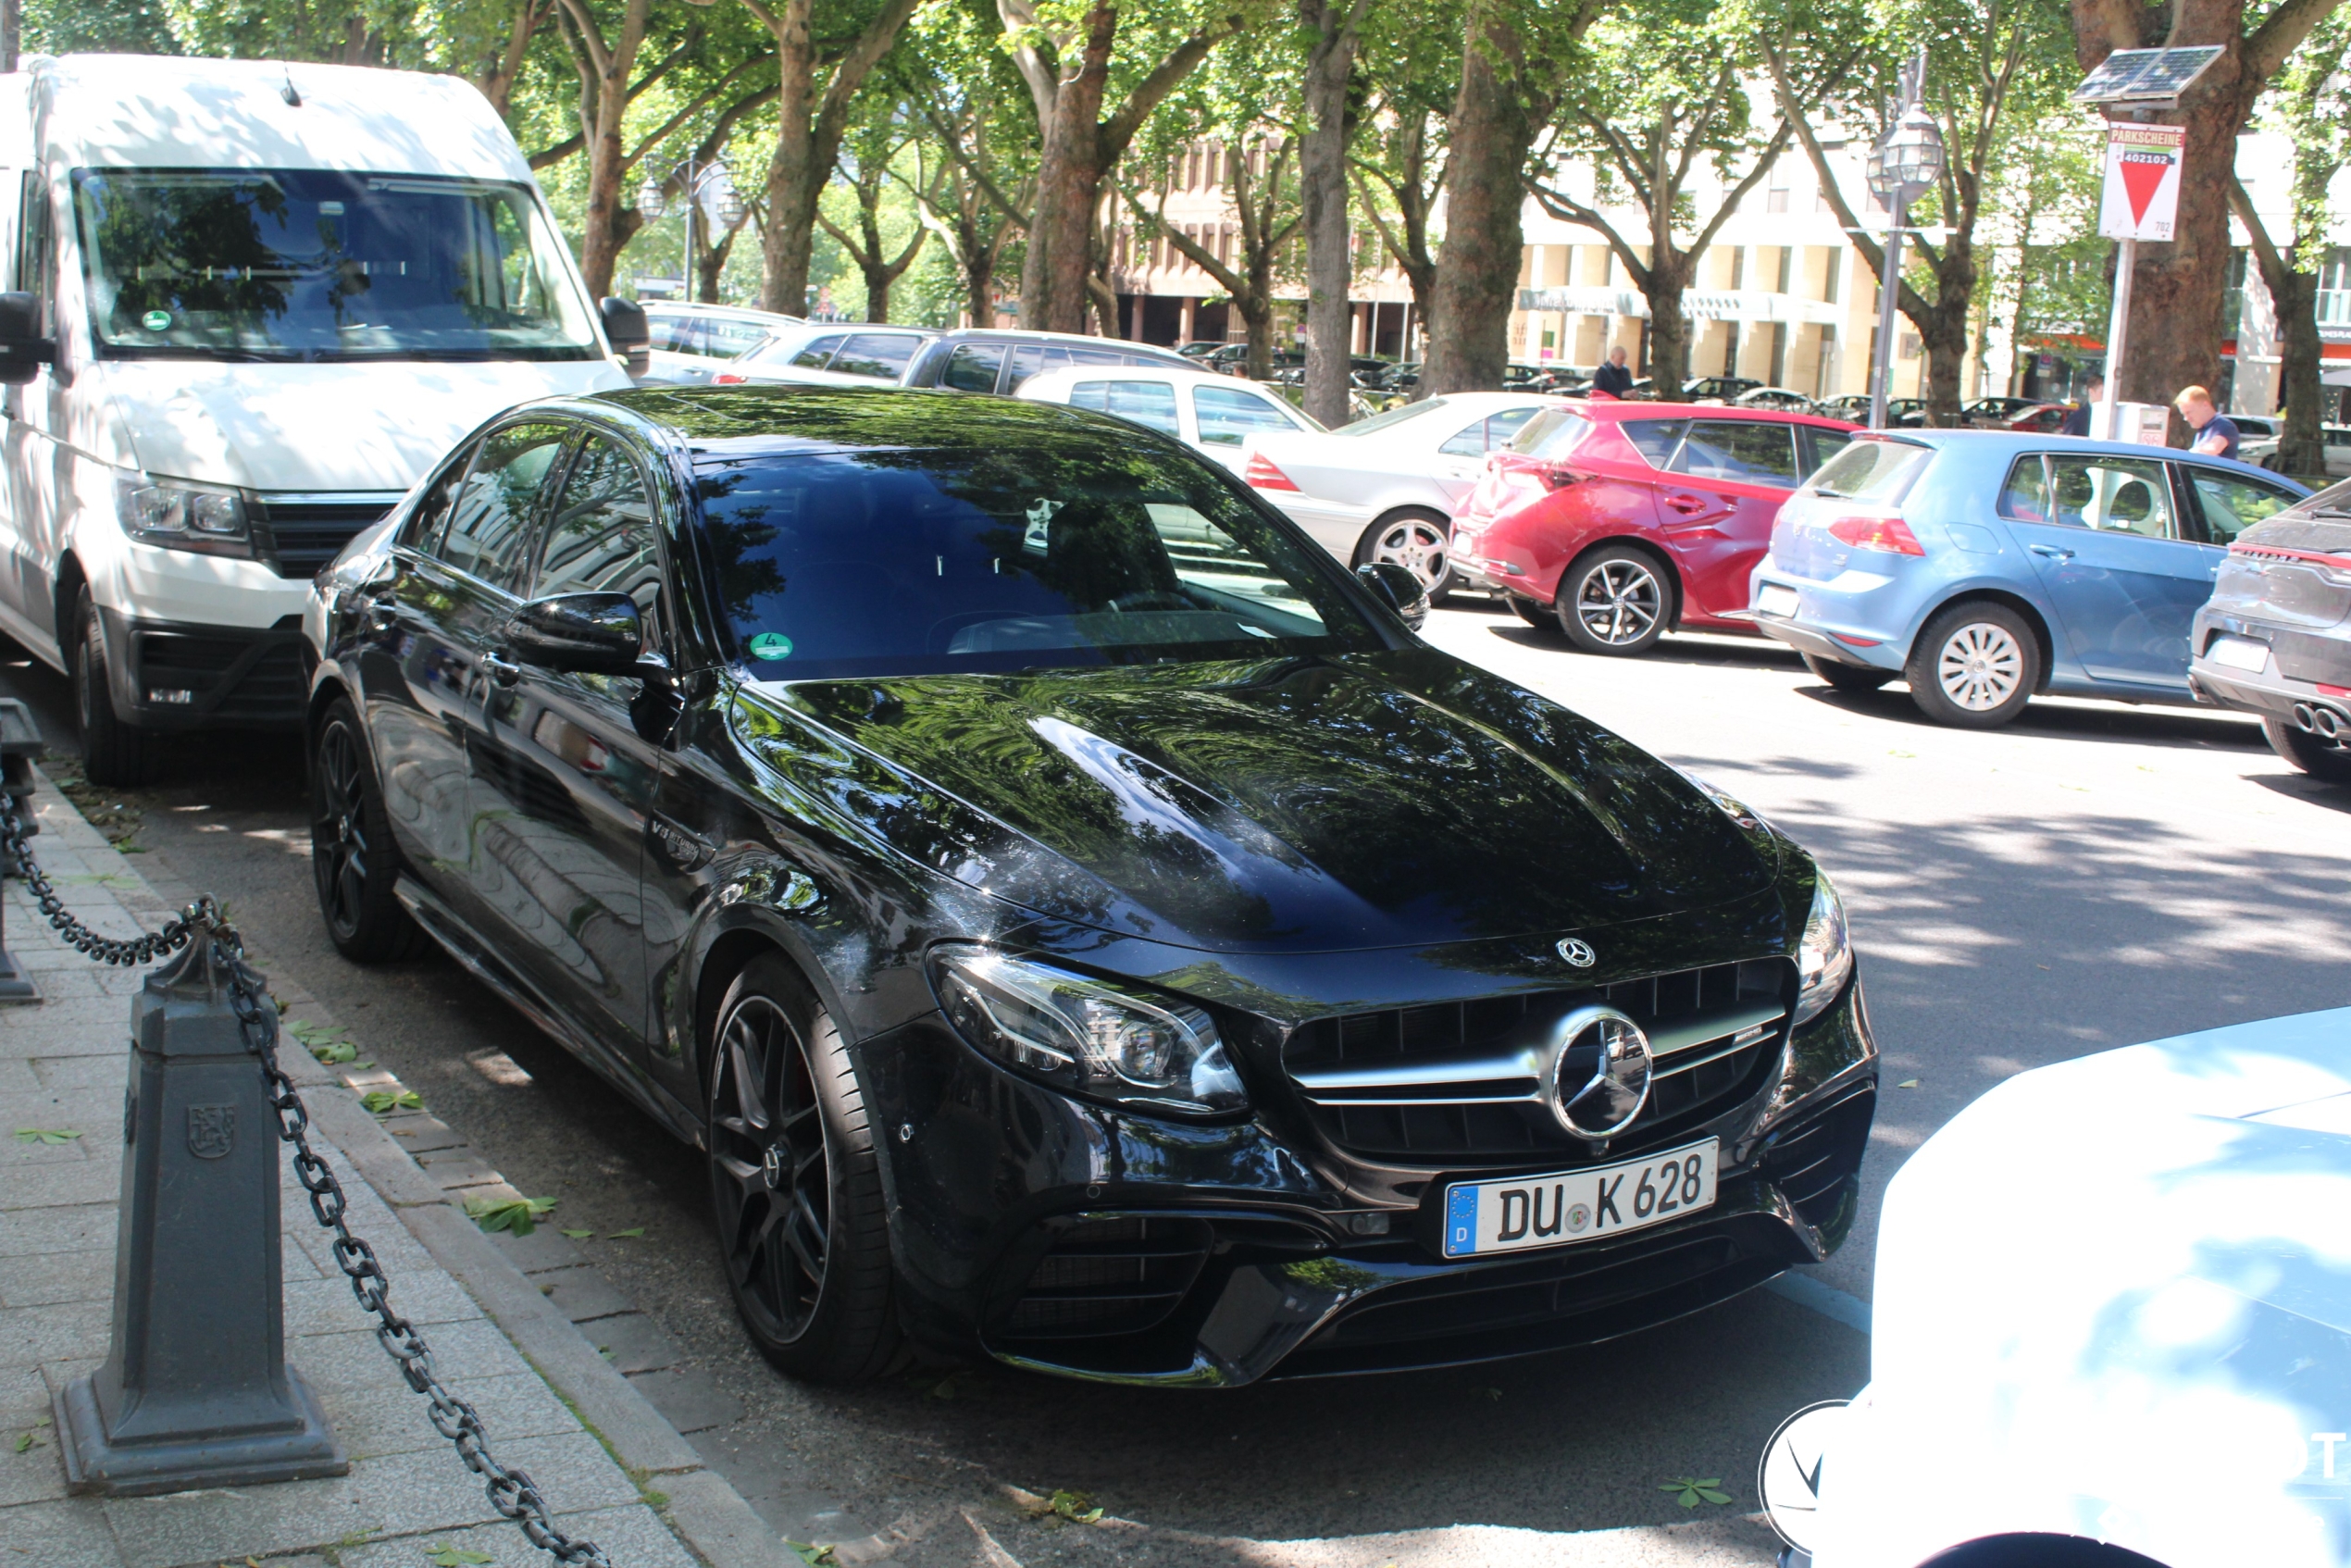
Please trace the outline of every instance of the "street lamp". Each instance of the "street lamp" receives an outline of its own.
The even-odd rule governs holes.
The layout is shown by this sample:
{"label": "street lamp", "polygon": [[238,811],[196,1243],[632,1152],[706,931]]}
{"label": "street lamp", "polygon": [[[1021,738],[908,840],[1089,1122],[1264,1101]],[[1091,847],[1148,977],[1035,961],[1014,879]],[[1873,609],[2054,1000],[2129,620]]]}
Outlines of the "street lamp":
{"label": "street lamp", "polygon": [[[675,165],[665,179],[648,174],[637,192],[637,207],[646,222],[657,222],[675,209],[684,218],[684,257],[681,267],[681,292],[690,303],[692,297],[694,218],[698,207],[712,224],[729,230],[741,222],[746,207],[723,158],[701,164],[690,156]],[[682,185],[681,197],[673,205],[666,193],[671,180]]]}
{"label": "street lamp", "polygon": [[1923,53],[1901,74],[1901,110],[1893,126],[1871,151],[1867,165],[1868,185],[1891,215],[1885,251],[1878,337],[1873,371],[1870,424],[1872,429],[1885,428],[1894,341],[1898,308],[1902,246],[1910,202],[1934,187],[1946,168],[1946,151],[1941,132],[1933,117],[1918,102],[1924,64]]}

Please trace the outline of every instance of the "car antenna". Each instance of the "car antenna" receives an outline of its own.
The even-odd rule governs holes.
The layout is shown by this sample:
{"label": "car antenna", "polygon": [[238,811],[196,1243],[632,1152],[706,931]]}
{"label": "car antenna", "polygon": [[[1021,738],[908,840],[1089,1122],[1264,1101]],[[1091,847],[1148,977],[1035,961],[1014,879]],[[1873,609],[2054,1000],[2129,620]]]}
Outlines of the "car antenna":
{"label": "car antenna", "polygon": [[284,76],[284,83],[280,91],[280,96],[291,106],[302,106],[303,99],[291,79],[290,68],[280,67]]}

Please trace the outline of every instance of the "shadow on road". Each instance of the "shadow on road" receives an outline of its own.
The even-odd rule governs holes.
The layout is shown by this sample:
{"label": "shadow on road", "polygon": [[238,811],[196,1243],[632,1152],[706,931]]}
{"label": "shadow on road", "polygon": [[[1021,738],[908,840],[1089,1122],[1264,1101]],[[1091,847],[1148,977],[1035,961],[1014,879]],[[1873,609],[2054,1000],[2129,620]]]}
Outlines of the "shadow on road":
{"label": "shadow on road", "polygon": [[[2011,733],[2091,741],[2177,747],[2183,746],[2266,749],[2258,722],[2248,716],[2220,715],[2198,710],[2046,698],[2034,700],[2008,729]],[[1899,682],[1872,692],[1842,691],[1823,684],[1802,684],[1792,689],[1797,696],[1843,712],[1907,727],[1945,729],[1923,715]],[[1949,732],[1963,735],[1971,732],[1954,728]]]}

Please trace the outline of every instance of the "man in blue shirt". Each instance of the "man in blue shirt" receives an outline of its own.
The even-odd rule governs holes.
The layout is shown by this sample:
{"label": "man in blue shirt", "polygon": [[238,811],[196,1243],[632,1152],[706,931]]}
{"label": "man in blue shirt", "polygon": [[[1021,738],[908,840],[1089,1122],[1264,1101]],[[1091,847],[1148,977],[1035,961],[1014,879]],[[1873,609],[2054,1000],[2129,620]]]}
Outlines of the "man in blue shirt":
{"label": "man in blue shirt", "polygon": [[2208,391],[2199,384],[2182,389],[2173,404],[2196,434],[2190,450],[2199,454],[2238,458],[2241,442],[2239,429],[2218,410]]}
{"label": "man in blue shirt", "polygon": [[1593,378],[1591,391],[1619,399],[1629,397],[1634,379],[1626,362],[1626,350],[1620,345],[1611,350],[1607,362],[1598,368]]}
{"label": "man in blue shirt", "polygon": [[2102,376],[2093,373],[2084,380],[2081,401],[2070,410],[2060,428],[2060,434],[2087,438],[2091,433],[2092,408],[2100,399],[2104,385]]}

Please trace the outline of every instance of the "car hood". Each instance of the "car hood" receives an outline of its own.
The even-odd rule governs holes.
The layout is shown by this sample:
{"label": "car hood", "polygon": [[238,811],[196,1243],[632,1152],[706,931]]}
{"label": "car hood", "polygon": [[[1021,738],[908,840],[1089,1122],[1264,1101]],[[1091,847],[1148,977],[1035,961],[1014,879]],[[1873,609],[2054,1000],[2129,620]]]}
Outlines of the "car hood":
{"label": "car hood", "polygon": [[629,380],[610,360],[261,364],[178,360],[106,361],[106,393],[125,428],[138,467],[151,474],[266,491],[404,492],[465,434],[500,410],[535,398],[626,388]]}
{"label": "car hood", "polygon": [[2228,1027],[2095,1055],[2011,1077],[1953,1118],[1911,1156],[1888,1186],[1874,1277],[1871,1388],[1825,1463],[1821,1566],[1919,1561],[1957,1541],[2011,1530],[2095,1535],[2180,1568],[2249,1562],[2312,1568],[2351,1562],[2351,1541],[2338,1527],[2351,1499],[2351,1441],[2338,1444],[2331,1468],[2315,1434],[2351,1428],[2351,1008]]}
{"label": "car hood", "polygon": [[[1774,840],[1739,828],[1683,777],[1612,734],[1530,692],[1430,650],[1379,654],[752,687],[742,734],[775,765],[874,823],[896,851],[974,887],[1049,916],[1187,947],[1225,951],[1322,952],[1577,931],[1725,902],[1766,888],[1776,872]],[[811,758],[779,729],[769,741],[754,710],[770,703],[841,742],[838,755]]]}

